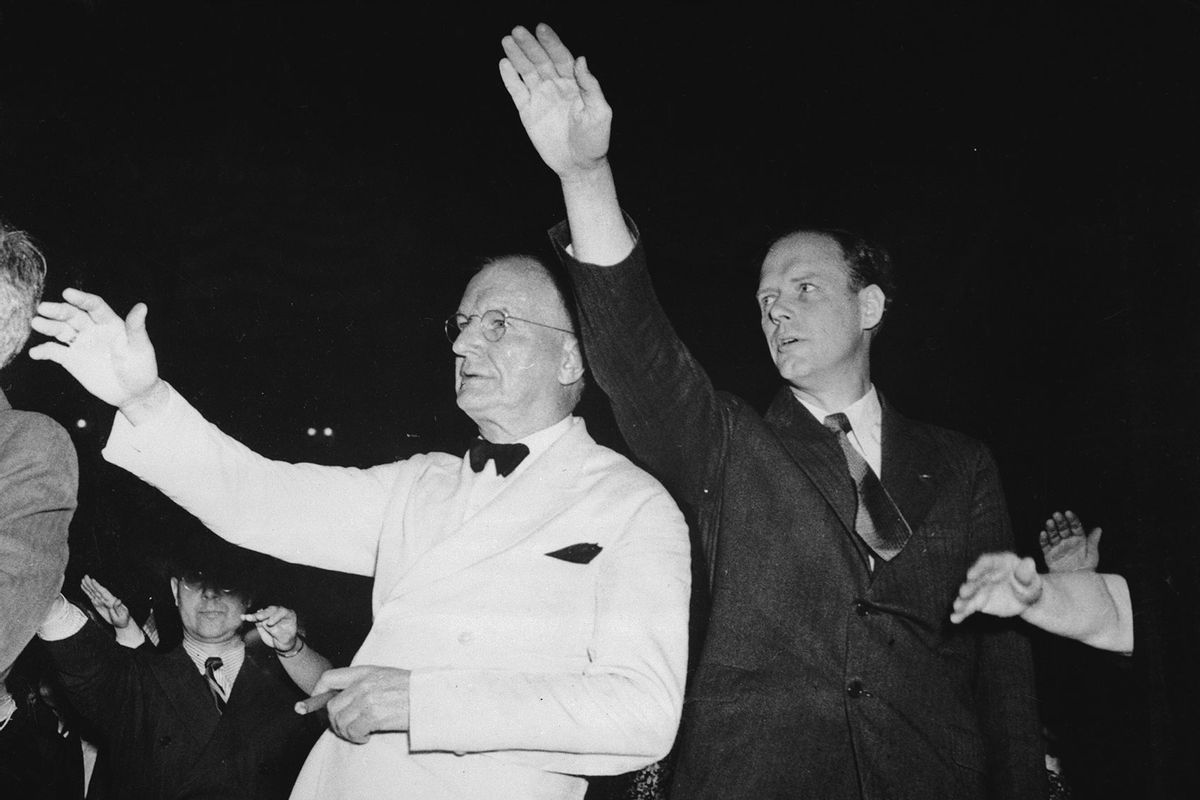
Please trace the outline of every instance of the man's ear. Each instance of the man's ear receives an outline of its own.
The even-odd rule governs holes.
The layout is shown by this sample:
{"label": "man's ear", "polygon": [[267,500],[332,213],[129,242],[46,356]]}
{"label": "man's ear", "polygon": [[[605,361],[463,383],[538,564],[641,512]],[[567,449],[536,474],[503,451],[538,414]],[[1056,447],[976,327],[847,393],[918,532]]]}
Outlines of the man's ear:
{"label": "man's ear", "polygon": [[863,330],[870,330],[876,328],[882,321],[885,312],[886,296],[880,287],[875,284],[871,284],[859,290],[858,295],[860,306],[860,323]]}
{"label": "man's ear", "polygon": [[179,579],[173,576],[170,580],[171,589],[175,604],[178,608],[180,602],[179,591]]}
{"label": "man's ear", "polygon": [[567,386],[575,383],[583,377],[585,371],[583,358],[578,337],[574,335],[564,337],[562,353],[562,359],[559,370],[558,378],[561,385]]}

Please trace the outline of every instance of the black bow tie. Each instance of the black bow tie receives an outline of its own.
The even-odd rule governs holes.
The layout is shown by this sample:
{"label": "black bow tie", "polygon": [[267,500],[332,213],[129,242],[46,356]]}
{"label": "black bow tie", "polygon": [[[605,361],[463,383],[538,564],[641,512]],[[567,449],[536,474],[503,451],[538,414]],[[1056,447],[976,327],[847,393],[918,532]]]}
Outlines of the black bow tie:
{"label": "black bow tie", "polygon": [[483,439],[478,439],[469,449],[469,459],[471,467],[477,473],[482,471],[488,460],[494,460],[497,474],[502,477],[509,475],[529,453],[529,448],[524,444],[517,443],[509,444],[497,444],[489,442]]}

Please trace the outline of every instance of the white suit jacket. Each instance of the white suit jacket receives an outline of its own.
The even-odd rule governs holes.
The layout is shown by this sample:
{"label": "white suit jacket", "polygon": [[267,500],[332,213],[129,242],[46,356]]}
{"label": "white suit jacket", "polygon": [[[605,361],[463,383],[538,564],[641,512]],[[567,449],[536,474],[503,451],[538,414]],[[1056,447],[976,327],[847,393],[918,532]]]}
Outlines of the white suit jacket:
{"label": "white suit jacket", "polygon": [[[372,629],[352,662],[412,669],[410,733],[375,733],[366,745],[352,745],[327,732],[312,750],[292,798],[579,798],[587,787],[579,775],[620,773],[654,762],[670,750],[679,721],[685,679],[690,568],[686,526],[676,506],[659,483],[623,457],[593,442],[579,418],[544,454],[505,480],[501,493],[468,518],[464,507],[474,474],[462,458],[437,452],[365,470],[266,460],[225,435],[173,391],[164,413],[134,428],[118,413],[104,456],[159,488],[226,540],[294,562],[374,577]],[[546,554],[583,542],[601,547],[589,564],[572,563]]]}

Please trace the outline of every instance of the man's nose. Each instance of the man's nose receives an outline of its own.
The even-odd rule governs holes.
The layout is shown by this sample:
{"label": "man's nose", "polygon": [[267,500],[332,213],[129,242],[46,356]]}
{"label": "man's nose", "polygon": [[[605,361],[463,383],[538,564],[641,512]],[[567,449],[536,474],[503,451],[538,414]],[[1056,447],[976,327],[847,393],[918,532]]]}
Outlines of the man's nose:
{"label": "man's nose", "polygon": [[482,325],[478,319],[472,319],[462,328],[452,344],[452,351],[459,356],[464,356],[472,350],[477,350],[485,340],[482,335]]}
{"label": "man's nose", "polygon": [[778,325],[781,321],[793,319],[793,310],[787,302],[782,300],[776,300],[770,304],[767,314],[768,318],[774,323]]}

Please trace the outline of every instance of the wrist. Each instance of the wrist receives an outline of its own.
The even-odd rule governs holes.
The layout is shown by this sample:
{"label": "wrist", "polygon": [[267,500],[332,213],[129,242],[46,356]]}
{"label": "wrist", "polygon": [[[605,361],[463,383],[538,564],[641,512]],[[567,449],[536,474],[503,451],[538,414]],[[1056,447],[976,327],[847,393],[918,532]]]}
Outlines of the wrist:
{"label": "wrist", "polygon": [[275,649],[277,656],[281,658],[292,658],[299,654],[304,648],[306,644],[303,635],[297,635],[291,647],[285,650]]}
{"label": "wrist", "polygon": [[563,185],[564,189],[591,186],[599,182],[607,182],[611,173],[611,168],[606,156],[602,156],[586,164],[572,164],[569,169],[559,174],[560,180]]}
{"label": "wrist", "polygon": [[118,407],[121,413],[135,426],[151,418],[163,410],[169,401],[170,390],[167,383],[157,376],[155,380],[145,391],[141,392],[125,401]]}

